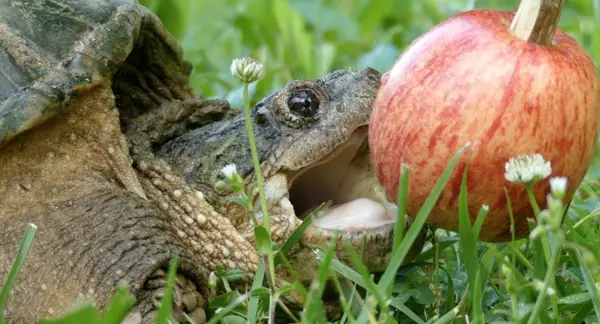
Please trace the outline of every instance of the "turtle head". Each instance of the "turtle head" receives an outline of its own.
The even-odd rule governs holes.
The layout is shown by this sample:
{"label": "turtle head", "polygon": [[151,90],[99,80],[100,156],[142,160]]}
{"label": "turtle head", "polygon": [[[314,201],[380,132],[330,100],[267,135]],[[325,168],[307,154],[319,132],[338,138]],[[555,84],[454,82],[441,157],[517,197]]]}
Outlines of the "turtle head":
{"label": "turtle head", "polygon": [[[314,278],[317,262],[313,249],[325,247],[336,238],[338,257],[347,260],[345,244],[349,244],[356,249],[363,248],[363,262],[371,272],[383,270],[390,259],[396,218],[396,205],[388,200],[371,167],[367,136],[367,131],[372,105],[380,85],[381,74],[376,69],[366,68],[358,71],[342,70],[332,72],[319,79],[293,81],[259,101],[250,111],[257,151],[262,173],[273,240],[278,243],[285,242],[310,214],[311,223],[287,259],[302,266],[300,277],[305,281]],[[225,178],[221,170],[232,163],[247,184],[255,183],[256,175],[249,145],[244,113],[234,117],[191,130],[162,144],[155,154],[165,159],[189,182],[205,193],[221,214],[229,218],[241,234],[251,242],[255,239],[252,218],[244,208],[232,199],[236,194],[229,190],[216,190],[214,184]],[[253,210],[259,221],[263,219],[257,189],[250,192]]]}

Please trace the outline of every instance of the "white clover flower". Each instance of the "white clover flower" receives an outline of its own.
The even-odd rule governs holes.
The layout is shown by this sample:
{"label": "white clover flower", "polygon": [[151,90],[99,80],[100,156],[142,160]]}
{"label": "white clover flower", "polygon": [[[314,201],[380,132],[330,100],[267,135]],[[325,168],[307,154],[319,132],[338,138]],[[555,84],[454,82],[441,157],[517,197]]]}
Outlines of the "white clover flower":
{"label": "white clover flower", "polygon": [[567,184],[567,177],[561,176],[559,177],[551,177],[549,181],[551,189],[551,192],[553,196],[559,199],[563,198],[566,192]]}
{"label": "white clover flower", "polygon": [[224,166],[221,170],[221,171],[225,176],[226,177],[231,180],[237,172],[237,168],[235,164],[231,163]]}
{"label": "white clover flower", "polygon": [[505,165],[505,178],[509,181],[515,183],[530,183],[544,179],[550,175],[552,170],[550,161],[545,161],[542,155],[538,153],[534,154],[524,154],[510,159]]}
{"label": "white clover flower", "polygon": [[261,78],[263,74],[264,69],[262,64],[254,59],[250,57],[244,57],[240,58],[237,58],[233,60],[230,68],[233,75],[240,80],[245,83],[251,83]]}
{"label": "white clover flower", "polygon": [[555,294],[557,292],[551,286],[547,286],[541,281],[537,279],[533,281],[532,285],[539,291],[546,290],[546,294],[549,296],[551,296]]}

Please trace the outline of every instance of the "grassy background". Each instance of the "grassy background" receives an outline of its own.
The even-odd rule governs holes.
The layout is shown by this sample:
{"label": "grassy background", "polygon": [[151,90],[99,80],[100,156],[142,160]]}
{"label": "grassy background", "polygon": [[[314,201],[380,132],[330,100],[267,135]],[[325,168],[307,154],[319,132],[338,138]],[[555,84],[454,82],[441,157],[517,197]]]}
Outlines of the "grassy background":
{"label": "grassy background", "polygon": [[[423,0],[417,1],[401,0],[164,0],[140,0],[159,15],[167,27],[182,42],[186,58],[194,64],[192,84],[204,96],[229,99],[235,107],[241,106],[241,88],[228,71],[232,58],[244,55],[251,55],[266,63],[266,76],[251,89],[254,100],[259,99],[294,79],[319,77],[334,69],[373,67],[383,71],[388,70],[401,51],[417,37],[439,22],[456,13],[474,8],[491,8],[515,11],[519,2],[515,0]],[[600,62],[600,0],[567,0],[559,26],[572,35],[592,56],[596,62]]]}

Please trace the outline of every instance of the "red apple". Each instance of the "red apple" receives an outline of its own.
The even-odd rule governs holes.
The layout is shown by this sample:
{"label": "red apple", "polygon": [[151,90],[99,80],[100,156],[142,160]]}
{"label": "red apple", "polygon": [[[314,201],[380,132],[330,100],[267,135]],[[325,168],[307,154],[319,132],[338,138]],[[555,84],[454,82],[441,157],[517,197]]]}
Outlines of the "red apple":
{"label": "red apple", "polygon": [[[480,240],[497,242],[511,239],[510,222],[504,188],[509,192],[515,217],[517,239],[529,233],[527,218],[534,216],[523,184],[510,184],[504,177],[504,167],[509,158],[524,154],[539,153],[552,164],[552,176],[567,176],[569,189],[566,198],[571,197],[587,171],[595,149],[600,98],[598,73],[591,58],[570,36],[560,30],[550,35],[551,43],[547,46],[518,38],[509,28],[515,13],[491,10],[474,10],[459,14],[441,23],[417,39],[400,57],[384,77],[373,107],[369,133],[371,157],[377,176],[385,188],[391,201],[396,199],[400,168],[403,163],[410,165],[410,180],[407,213],[414,216],[424,202],[452,156],[467,142],[477,143],[472,151],[467,180],[470,215],[473,219],[483,204],[489,205],[489,212],[480,235]],[[441,228],[457,231],[458,196],[466,161],[466,153],[455,170],[430,216],[429,222]],[[543,208],[549,187],[547,178],[534,186],[535,196]]]}

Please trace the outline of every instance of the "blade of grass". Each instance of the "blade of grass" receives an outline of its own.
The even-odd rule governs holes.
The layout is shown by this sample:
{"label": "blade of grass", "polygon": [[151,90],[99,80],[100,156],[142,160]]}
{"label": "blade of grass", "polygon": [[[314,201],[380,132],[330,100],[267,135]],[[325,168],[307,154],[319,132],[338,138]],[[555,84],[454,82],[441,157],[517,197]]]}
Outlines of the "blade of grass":
{"label": "blade of grass", "polygon": [[399,186],[397,201],[397,220],[396,220],[394,236],[393,251],[397,250],[402,240],[404,233],[404,225],[405,227],[404,217],[406,213],[406,206],[408,194],[409,176],[409,170],[408,165],[402,164],[400,173]]}
{"label": "blade of grass", "polygon": [[[512,202],[510,196],[506,187],[503,187],[505,194],[508,210],[510,222],[511,242],[511,248],[513,248],[512,263],[515,264],[516,253],[515,250],[518,251],[515,246],[515,227],[514,216],[512,208]],[[521,254],[520,252],[519,250],[519,254]],[[527,263],[529,263],[528,260]]]}
{"label": "blade of grass", "polygon": [[357,253],[353,249],[348,243],[345,247],[349,256],[353,266],[358,272],[366,284],[368,291],[374,296],[381,307],[383,312],[386,312],[388,307],[387,306],[385,298],[383,297],[384,295],[379,292],[375,283],[372,279],[370,274],[367,268],[360,260]]}
{"label": "blade of grass", "polygon": [[[471,223],[469,213],[468,198],[467,183],[468,169],[470,158],[469,156],[463,173],[459,196],[458,214],[459,218],[459,229],[461,246],[463,251],[463,257],[466,269],[469,286],[473,288],[473,292],[471,300],[473,316],[473,323],[483,323],[483,318],[482,301],[480,297],[481,293],[481,275],[479,271],[479,262],[477,254],[477,239],[475,233],[475,229],[471,227]],[[487,213],[486,208],[482,207],[478,216],[478,220],[483,219]]]}
{"label": "blade of grass", "polygon": [[218,310],[210,319],[207,323],[208,324],[212,324],[221,323],[222,318],[233,310],[237,307],[241,305],[247,300],[251,293],[251,291],[246,293],[239,296],[233,300],[225,307]]}
{"label": "blade of grass", "polygon": [[34,237],[37,230],[37,225],[29,223],[27,227],[16,257],[9,273],[5,281],[1,292],[0,293],[0,323],[5,324],[6,322],[4,311],[6,307],[9,295],[25,262],[30,249],[33,243]]}
{"label": "blade of grass", "polygon": [[317,277],[312,281],[305,305],[305,309],[302,314],[302,323],[316,323],[326,321],[323,308],[322,299],[323,292],[328,278],[331,265],[337,244],[338,238],[336,233],[332,239],[324,258],[320,259],[321,263],[318,268]]}
{"label": "blade of grass", "polygon": [[467,275],[470,286],[473,287],[474,282],[477,270],[477,260],[476,243],[471,226],[468,208],[467,180],[468,166],[468,162],[463,172],[459,195],[458,213],[460,240],[460,244],[463,251],[463,259],[465,259],[465,266],[467,271]]}
{"label": "blade of grass", "polygon": [[475,240],[478,240],[478,238],[484,222],[486,218],[489,211],[489,207],[487,205],[483,205],[480,209],[477,216],[476,220],[473,226],[473,230],[472,230]]}
{"label": "blade of grass", "polygon": [[36,324],[78,324],[82,323],[91,324],[116,323],[120,322],[105,322],[100,320],[97,311],[96,307],[90,302],[82,305],[59,317],[51,319],[42,319]]}
{"label": "blade of grass", "polygon": [[[459,242],[460,238],[458,237],[452,237],[444,236],[436,241],[436,245],[439,246],[439,252],[441,253],[447,248]],[[425,251],[420,254],[415,260],[417,262],[422,262],[434,257],[435,255],[435,248],[431,248],[431,249]]]}
{"label": "blade of grass", "polygon": [[340,319],[339,324],[345,324],[347,320],[351,323],[355,322],[352,312],[351,306],[353,301],[354,294],[353,293],[355,290],[355,284],[353,290],[350,294],[349,300],[346,300],[346,295],[344,290],[335,272],[332,272],[332,281],[337,291],[343,311],[342,318]]}
{"label": "blade of grass", "polygon": [[172,257],[169,265],[169,269],[167,277],[167,281],[163,297],[162,296],[161,304],[156,317],[155,324],[168,324],[171,316],[172,308],[173,290],[175,283],[176,273],[179,259],[177,255]]}
{"label": "blade of grass", "polygon": [[400,299],[401,298],[392,298],[390,301],[390,305],[399,310],[413,321],[418,324],[425,324],[425,322],[416,314],[405,305]]}
{"label": "blade of grass", "polygon": [[275,266],[279,265],[281,261],[281,256],[286,254],[300,239],[308,227],[312,222],[314,215],[321,211],[324,205],[324,203],[311,212],[307,218],[303,220],[301,224],[298,226],[275,254]]}
{"label": "blade of grass", "polygon": [[450,323],[458,317],[456,316],[460,313],[462,305],[460,304],[459,304],[452,309],[441,317],[440,316],[437,320],[434,316],[434,321],[428,321],[427,323],[439,324],[443,324]]}
{"label": "blade of grass", "polygon": [[[592,275],[591,269],[589,267],[586,261],[580,251],[577,251],[576,255],[584,278],[584,281],[590,294],[591,299],[593,303],[595,313],[600,319],[600,299],[597,291],[596,284]],[[589,253],[589,257],[593,258],[593,254],[588,252]]]}
{"label": "blade of grass", "polygon": [[444,171],[422,206],[398,248],[393,254],[391,260],[378,283],[378,287],[380,294],[384,295],[393,280],[395,275],[419,233],[442,192],[443,189],[449,180],[455,167],[465,150],[470,145],[465,145],[458,150],[449,162]]}
{"label": "blade of grass", "polygon": [[130,293],[126,286],[122,286],[118,288],[116,293],[111,300],[104,313],[102,320],[103,323],[120,323],[127,315],[130,310],[134,307],[136,300]]}
{"label": "blade of grass", "polygon": [[585,322],[585,319],[589,313],[594,307],[592,301],[590,300],[582,305],[581,307],[577,312],[575,316],[570,322],[569,324],[580,324]]}
{"label": "blade of grass", "polygon": [[[248,310],[248,323],[253,324],[257,323],[258,315],[259,297],[252,296],[250,298]],[[257,270],[254,276],[252,284],[252,290],[257,289],[263,286],[264,279],[265,273],[265,266],[262,258]]]}
{"label": "blade of grass", "polygon": [[[367,284],[359,273],[338,260],[333,259],[331,263],[331,269],[360,286],[367,289]],[[317,250],[317,257],[322,260],[326,255],[322,252]]]}
{"label": "blade of grass", "polygon": [[452,277],[446,268],[442,266],[439,266],[439,270],[440,268],[446,274],[447,278],[447,289],[446,306],[448,310],[452,309],[455,303],[455,300],[454,285]]}
{"label": "blade of grass", "polygon": [[[534,267],[533,266],[529,261],[518,249],[515,245],[515,244],[510,243],[512,244],[508,245],[511,250],[513,253],[513,258],[512,262],[516,267],[516,261],[514,260],[518,259],[521,264],[525,266],[528,270],[533,271],[534,271]],[[514,259],[515,255],[518,258]]]}

